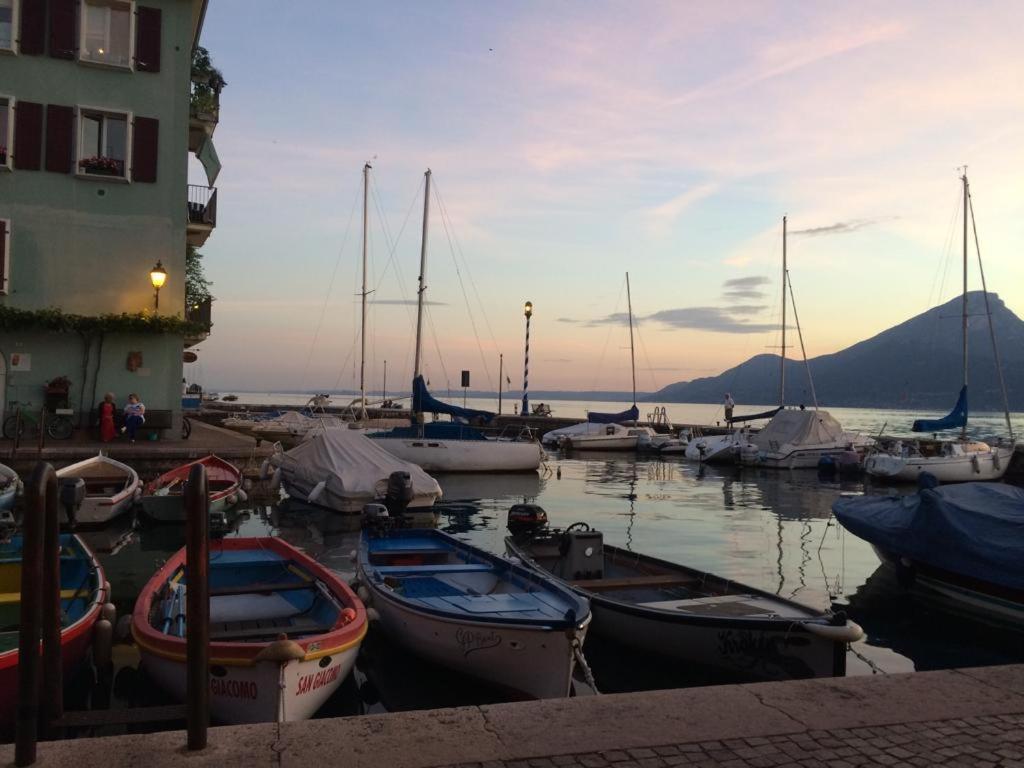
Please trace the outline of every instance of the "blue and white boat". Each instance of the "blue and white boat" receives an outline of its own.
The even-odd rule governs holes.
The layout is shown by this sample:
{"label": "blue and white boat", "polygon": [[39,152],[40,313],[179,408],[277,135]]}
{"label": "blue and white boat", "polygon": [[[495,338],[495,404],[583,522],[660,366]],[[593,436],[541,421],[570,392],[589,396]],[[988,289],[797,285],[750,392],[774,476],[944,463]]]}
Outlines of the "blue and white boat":
{"label": "blue and white boat", "polygon": [[833,503],[833,513],[847,530],[871,544],[882,561],[895,568],[901,584],[922,589],[949,602],[951,606],[992,622],[1024,628],[1024,489],[1007,485],[979,482],[937,487],[927,487],[912,495],[844,497]]}
{"label": "blue and white boat", "polygon": [[13,524],[12,511],[14,507],[16,498],[21,488],[21,482],[16,472],[5,465],[0,464],[0,525],[9,518],[9,522]]}
{"label": "blue and white boat", "polygon": [[519,697],[544,699],[569,696],[573,673],[591,617],[588,601],[550,577],[481,550],[441,532],[429,529],[405,529],[376,533],[364,530],[358,554],[360,594],[376,611],[386,632],[400,643],[429,660],[499,687]]}

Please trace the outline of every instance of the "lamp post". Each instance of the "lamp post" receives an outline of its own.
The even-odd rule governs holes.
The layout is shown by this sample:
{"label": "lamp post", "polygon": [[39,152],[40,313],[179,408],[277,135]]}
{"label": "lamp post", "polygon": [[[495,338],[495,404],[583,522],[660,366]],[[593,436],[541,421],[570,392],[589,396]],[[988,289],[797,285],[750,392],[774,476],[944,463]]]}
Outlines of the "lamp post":
{"label": "lamp post", "polygon": [[532,302],[526,301],[524,308],[524,313],[526,320],[525,347],[524,362],[524,375],[523,394],[521,411],[521,415],[525,416],[529,414],[528,391],[529,357],[530,322],[532,314],[533,308]]}
{"label": "lamp post", "polygon": [[156,264],[151,270],[150,274],[151,282],[154,288],[155,294],[155,310],[159,311],[159,292],[165,283],[167,278],[167,273],[159,259]]}

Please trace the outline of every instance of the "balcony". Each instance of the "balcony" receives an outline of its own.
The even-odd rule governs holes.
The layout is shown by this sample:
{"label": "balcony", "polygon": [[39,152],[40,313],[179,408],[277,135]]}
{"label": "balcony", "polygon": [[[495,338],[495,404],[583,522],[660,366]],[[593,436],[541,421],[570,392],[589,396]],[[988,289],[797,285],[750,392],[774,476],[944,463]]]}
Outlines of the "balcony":
{"label": "balcony", "polygon": [[197,81],[194,76],[191,96],[190,109],[189,136],[189,151],[197,154],[204,140],[212,136],[219,122],[219,91],[213,89],[208,84]]}
{"label": "balcony", "polygon": [[187,230],[187,243],[195,247],[201,247],[206,241],[216,225],[217,188],[199,185],[188,185],[187,212],[188,217]]}
{"label": "balcony", "polygon": [[212,298],[208,298],[203,301],[186,307],[185,310],[185,321],[192,323],[196,323],[204,327],[206,331],[198,331],[185,336],[184,345],[187,348],[202,342],[209,336],[212,325]]}

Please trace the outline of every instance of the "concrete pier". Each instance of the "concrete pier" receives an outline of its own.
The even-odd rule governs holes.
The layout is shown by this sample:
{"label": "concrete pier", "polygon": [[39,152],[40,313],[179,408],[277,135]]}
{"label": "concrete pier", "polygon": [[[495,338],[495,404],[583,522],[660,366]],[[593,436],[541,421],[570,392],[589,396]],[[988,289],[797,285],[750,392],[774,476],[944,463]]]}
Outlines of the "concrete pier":
{"label": "concrete pier", "polygon": [[[1024,766],[1024,664],[897,675],[710,687],[297,722],[211,729],[208,749],[187,754],[183,731],[40,744],[40,766],[110,767],[147,766],[323,766],[411,768],[450,766],[481,768],[551,768],[558,765],[586,768],[659,768],[682,765],[735,767],[893,765]],[[13,764],[13,746],[0,747],[0,766]]]}

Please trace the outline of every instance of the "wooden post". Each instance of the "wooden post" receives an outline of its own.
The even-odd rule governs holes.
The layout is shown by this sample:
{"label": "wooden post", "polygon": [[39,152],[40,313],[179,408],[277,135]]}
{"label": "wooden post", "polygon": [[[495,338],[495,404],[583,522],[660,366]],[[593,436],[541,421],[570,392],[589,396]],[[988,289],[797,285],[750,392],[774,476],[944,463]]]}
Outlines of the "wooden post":
{"label": "wooden post", "polygon": [[43,563],[44,509],[46,498],[46,471],[48,465],[39,463],[25,487],[26,503],[22,532],[20,621],[19,630],[18,691],[16,722],[15,765],[20,767],[35,764],[38,734],[40,663],[39,647],[41,632],[42,607],[38,593],[39,585],[43,583],[44,573]]}
{"label": "wooden post", "polygon": [[59,495],[57,477],[52,465],[42,463],[45,493],[45,510],[43,545],[42,616],[43,731],[46,738],[56,738],[53,723],[63,715],[63,681],[61,631],[61,599]]}
{"label": "wooden post", "polygon": [[189,750],[200,750],[206,747],[209,722],[209,577],[208,496],[206,468],[197,464],[191,469],[185,493],[186,525],[186,641],[186,658],[187,664],[186,697],[187,745]]}

